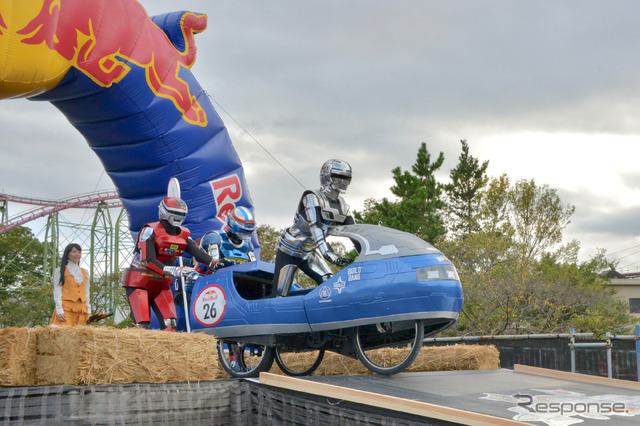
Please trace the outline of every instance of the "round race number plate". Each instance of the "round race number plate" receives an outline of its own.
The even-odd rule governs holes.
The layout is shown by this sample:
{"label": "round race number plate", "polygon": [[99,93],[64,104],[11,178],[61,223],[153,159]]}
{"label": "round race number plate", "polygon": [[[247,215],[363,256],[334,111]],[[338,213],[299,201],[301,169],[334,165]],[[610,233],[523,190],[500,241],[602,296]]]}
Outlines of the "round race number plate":
{"label": "round race number plate", "polygon": [[220,286],[216,285],[210,285],[205,288],[198,294],[194,304],[194,316],[199,323],[205,326],[214,326],[223,318],[226,307],[226,297],[224,292]]}

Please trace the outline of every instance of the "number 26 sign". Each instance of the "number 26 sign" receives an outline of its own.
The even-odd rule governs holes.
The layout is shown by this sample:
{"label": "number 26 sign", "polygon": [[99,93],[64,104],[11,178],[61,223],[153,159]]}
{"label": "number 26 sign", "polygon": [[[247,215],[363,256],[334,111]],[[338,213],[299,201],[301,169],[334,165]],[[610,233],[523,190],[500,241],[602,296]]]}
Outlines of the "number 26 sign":
{"label": "number 26 sign", "polygon": [[212,326],[217,324],[222,318],[224,314],[226,306],[226,297],[222,288],[217,285],[210,285],[205,288],[198,294],[193,307],[193,312],[196,319],[199,323],[205,326]]}

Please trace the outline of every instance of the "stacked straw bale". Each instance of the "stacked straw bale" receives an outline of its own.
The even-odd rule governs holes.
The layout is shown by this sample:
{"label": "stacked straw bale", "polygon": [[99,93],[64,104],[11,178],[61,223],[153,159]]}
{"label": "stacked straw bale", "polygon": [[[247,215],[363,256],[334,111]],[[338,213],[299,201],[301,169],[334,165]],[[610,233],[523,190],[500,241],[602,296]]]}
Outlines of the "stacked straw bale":
{"label": "stacked straw bale", "polygon": [[9,328],[0,328],[0,386],[5,386],[9,385],[18,386],[23,386],[30,385],[35,383],[36,368],[36,329],[8,327]]}
{"label": "stacked straw bale", "polygon": [[[499,353],[494,345],[473,345],[457,344],[448,346],[423,347],[415,361],[405,372],[417,372],[489,369],[500,369]],[[330,352],[326,352],[322,362],[318,368],[312,375],[316,376],[337,375],[348,375],[371,374],[358,360]],[[296,365],[302,366],[310,365],[309,357],[316,357],[303,353],[289,353],[283,355],[283,360],[288,367],[295,369]],[[373,358],[378,356],[396,363],[400,357],[404,358],[408,349],[384,348],[376,351],[375,355],[369,354]],[[279,368],[274,364],[270,372],[277,374],[283,374]]]}
{"label": "stacked straw bale", "polygon": [[[0,328],[0,386],[58,385],[63,384],[82,385],[132,383],[154,383],[206,381],[230,377],[220,366],[217,357],[216,341],[212,336],[200,333],[174,333],[155,330],[131,329],[90,326],[75,327]],[[499,369],[499,354],[494,345],[461,345],[424,347],[407,372],[489,369]],[[359,361],[327,351],[321,365],[312,375],[353,375],[370,373]],[[312,354],[282,354],[286,365],[292,367],[296,362],[306,366],[314,358]],[[385,348],[377,351],[379,356],[392,360],[397,359],[406,349]],[[274,363],[271,373],[283,374]]]}
{"label": "stacked straw bale", "polygon": [[147,330],[132,328],[123,330],[105,327],[69,327],[59,328],[47,327],[38,335],[38,382],[50,384],[157,383],[209,380],[219,378],[219,369],[217,365],[216,341],[213,337],[199,333],[172,333],[155,330]]}
{"label": "stacked straw bale", "polygon": [[223,376],[218,364],[215,339],[209,335],[198,333],[175,333],[131,328],[125,330],[106,327],[91,327],[50,327],[29,329],[25,328],[17,329],[10,328],[0,329],[0,385],[49,385],[68,384],[149,383],[183,382],[213,380]]}

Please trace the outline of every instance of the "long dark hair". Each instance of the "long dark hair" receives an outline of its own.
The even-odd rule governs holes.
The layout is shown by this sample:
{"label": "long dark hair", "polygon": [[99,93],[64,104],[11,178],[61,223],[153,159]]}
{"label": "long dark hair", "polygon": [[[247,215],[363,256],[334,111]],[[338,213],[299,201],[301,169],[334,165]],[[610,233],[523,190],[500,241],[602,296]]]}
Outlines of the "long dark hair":
{"label": "long dark hair", "polygon": [[68,262],[68,256],[70,252],[73,248],[75,248],[81,252],[82,250],[81,246],[79,244],[75,243],[71,243],[66,246],[64,251],[62,257],[60,268],[60,279],[59,284],[62,286],[64,283],[65,270]]}

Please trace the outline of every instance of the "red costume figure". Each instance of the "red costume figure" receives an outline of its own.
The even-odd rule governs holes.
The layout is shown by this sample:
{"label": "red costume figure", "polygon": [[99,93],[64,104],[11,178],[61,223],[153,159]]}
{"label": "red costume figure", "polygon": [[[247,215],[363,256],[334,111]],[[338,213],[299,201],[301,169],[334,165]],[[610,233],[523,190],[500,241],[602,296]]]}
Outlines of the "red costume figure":
{"label": "red costume figure", "polygon": [[159,206],[159,221],[145,224],[139,232],[134,251],[134,257],[131,267],[125,270],[123,280],[134,323],[139,327],[148,328],[150,323],[150,308],[153,309],[163,330],[176,331],[176,311],[171,287],[173,278],[193,271],[193,268],[173,266],[176,259],[186,252],[202,263],[214,267],[216,262],[189,237],[190,231],[182,226],[188,210],[185,202],[178,198],[168,197],[163,199]]}

